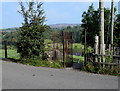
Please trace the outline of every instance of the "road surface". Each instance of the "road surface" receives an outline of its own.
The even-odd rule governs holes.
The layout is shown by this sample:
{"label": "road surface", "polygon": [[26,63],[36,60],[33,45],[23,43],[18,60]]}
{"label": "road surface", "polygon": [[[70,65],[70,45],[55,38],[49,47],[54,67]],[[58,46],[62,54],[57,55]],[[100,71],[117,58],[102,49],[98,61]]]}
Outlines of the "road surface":
{"label": "road surface", "polygon": [[3,70],[2,79],[2,88],[5,89],[118,89],[118,77],[113,76],[101,75],[88,73],[74,70],[68,69],[58,69],[50,68],[40,67],[36,67],[25,65],[20,64],[16,63],[8,62],[3,61],[2,64],[2,72]]}

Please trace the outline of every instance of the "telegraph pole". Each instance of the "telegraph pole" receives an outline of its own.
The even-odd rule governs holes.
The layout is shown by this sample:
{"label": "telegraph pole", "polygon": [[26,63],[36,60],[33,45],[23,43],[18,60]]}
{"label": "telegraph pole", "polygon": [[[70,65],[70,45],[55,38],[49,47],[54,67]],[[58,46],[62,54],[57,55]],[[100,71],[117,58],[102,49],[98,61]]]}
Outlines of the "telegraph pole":
{"label": "telegraph pole", "polygon": [[[100,47],[101,45],[100,49],[101,53],[103,56],[105,53],[104,39],[104,0],[99,0],[99,4],[100,14],[100,33],[101,39],[100,38],[101,41]],[[102,55],[102,57],[103,62],[104,61],[103,58],[104,59]]]}
{"label": "telegraph pole", "polygon": [[118,2],[118,14],[120,14],[120,0]]}
{"label": "telegraph pole", "polygon": [[111,50],[113,53],[113,36],[114,24],[114,0],[112,0],[111,3],[111,22],[110,26],[111,34]]}
{"label": "telegraph pole", "polygon": [[[105,50],[104,37],[104,0],[99,0],[99,4],[100,14],[100,37],[101,35],[100,40],[100,49],[101,57],[100,62],[105,62],[104,53],[105,55]],[[103,67],[105,66],[104,64]]]}

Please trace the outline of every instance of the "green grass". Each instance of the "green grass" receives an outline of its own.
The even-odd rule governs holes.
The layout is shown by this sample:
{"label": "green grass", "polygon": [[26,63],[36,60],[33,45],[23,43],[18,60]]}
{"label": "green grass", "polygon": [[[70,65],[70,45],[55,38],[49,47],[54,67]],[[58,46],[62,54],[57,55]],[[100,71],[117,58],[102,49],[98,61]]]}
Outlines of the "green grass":
{"label": "green grass", "polygon": [[[19,52],[18,54],[16,49],[8,49],[7,52],[7,56],[8,58],[19,59],[20,57]],[[3,49],[0,49],[0,58],[5,58],[5,53]]]}
{"label": "green grass", "polygon": [[77,56],[73,55],[73,59],[79,59],[80,61],[84,61],[84,57],[80,56]]}
{"label": "green grass", "polygon": [[73,62],[77,63],[82,62],[84,62],[84,57],[82,56],[77,56],[73,55],[73,56],[70,55],[68,56],[73,58]]}
{"label": "green grass", "polygon": [[27,59],[21,62],[23,63],[23,64],[35,66],[40,67],[45,67],[58,68],[63,68],[63,67],[62,63],[55,61],[48,61],[42,60],[39,58],[33,58],[35,59],[30,58],[32,59]]}

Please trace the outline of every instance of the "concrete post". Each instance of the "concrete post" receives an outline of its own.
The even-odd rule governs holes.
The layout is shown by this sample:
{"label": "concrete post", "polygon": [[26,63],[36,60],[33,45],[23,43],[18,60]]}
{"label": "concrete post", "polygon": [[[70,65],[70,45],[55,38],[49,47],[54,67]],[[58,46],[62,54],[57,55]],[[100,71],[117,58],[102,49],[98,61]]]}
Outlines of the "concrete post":
{"label": "concrete post", "polygon": [[[99,40],[98,42],[99,38],[96,34],[95,39],[95,54],[98,54],[99,50],[98,52],[99,46],[98,47],[99,44]],[[95,56],[95,62],[98,62],[98,56]]]}

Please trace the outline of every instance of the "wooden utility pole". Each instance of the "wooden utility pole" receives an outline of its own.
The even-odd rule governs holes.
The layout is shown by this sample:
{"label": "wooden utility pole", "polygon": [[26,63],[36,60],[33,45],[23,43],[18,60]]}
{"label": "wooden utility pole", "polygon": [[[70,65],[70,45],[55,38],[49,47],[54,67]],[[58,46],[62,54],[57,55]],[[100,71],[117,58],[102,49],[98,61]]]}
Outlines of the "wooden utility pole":
{"label": "wooden utility pole", "polygon": [[110,26],[111,34],[111,50],[113,53],[113,47],[112,49],[113,45],[113,36],[114,24],[114,0],[112,0],[111,3],[111,22]]}
{"label": "wooden utility pole", "polygon": [[[104,0],[99,0],[99,4],[100,14],[100,34],[101,38],[100,41],[101,39],[101,43],[100,46],[101,44],[100,50],[102,55],[106,54],[105,53],[104,39]],[[104,60],[104,58],[102,57],[103,62]]]}

